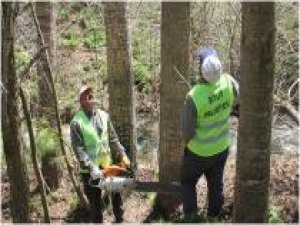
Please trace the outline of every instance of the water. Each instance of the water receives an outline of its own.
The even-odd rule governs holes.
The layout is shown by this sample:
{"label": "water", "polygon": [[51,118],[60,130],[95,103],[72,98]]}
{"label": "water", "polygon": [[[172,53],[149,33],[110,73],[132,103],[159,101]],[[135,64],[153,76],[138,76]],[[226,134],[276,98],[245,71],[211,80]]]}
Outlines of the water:
{"label": "water", "polygon": [[286,115],[282,116],[276,115],[273,119],[272,136],[271,151],[274,153],[288,153],[299,154],[299,126],[287,116]]}
{"label": "water", "polygon": [[[298,154],[299,138],[299,128],[295,122],[291,120],[288,116],[283,116],[275,115],[273,118],[272,134],[271,141],[271,152],[275,154]],[[231,118],[231,123],[235,125],[231,127],[230,134],[232,142],[230,149],[231,156],[235,156],[237,149],[237,133],[238,125],[237,127],[238,122],[236,118]]]}

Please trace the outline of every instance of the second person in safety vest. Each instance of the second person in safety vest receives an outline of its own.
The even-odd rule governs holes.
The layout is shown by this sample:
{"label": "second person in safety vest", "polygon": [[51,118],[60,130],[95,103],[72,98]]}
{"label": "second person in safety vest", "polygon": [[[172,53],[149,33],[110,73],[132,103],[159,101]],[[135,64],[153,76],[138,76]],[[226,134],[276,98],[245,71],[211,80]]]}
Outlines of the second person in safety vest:
{"label": "second person in safety vest", "polygon": [[[80,164],[80,172],[83,183],[85,193],[90,203],[91,221],[95,223],[103,223],[103,206],[102,202],[101,189],[91,186],[91,180],[96,180],[104,177],[105,169],[114,163],[119,163],[124,168],[129,168],[130,164],[124,148],[120,142],[108,114],[104,111],[96,108],[95,105],[92,89],[85,85],[81,87],[79,93],[80,109],[76,114],[71,122],[70,131],[72,145],[76,156]],[[123,221],[122,197],[120,193],[112,193],[112,199],[113,211],[115,218],[115,222],[119,223]]]}
{"label": "second person in safety vest", "polygon": [[182,167],[181,181],[183,204],[183,209],[186,222],[197,222],[197,202],[196,185],[200,177],[204,174],[206,178],[208,187],[208,208],[207,213],[208,217],[215,217],[219,215],[223,202],[223,173],[228,154],[228,150],[230,143],[228,120],[233,106],[238,95],[238,84],[230,75],[222,72],[222,66],[216,51],[211,47],[206,47],[198,52],[199,67],[200,73],[200,80],[188,93],[185,102],[183,112],[181,116],[181,131],[185,144],[185,148]]}

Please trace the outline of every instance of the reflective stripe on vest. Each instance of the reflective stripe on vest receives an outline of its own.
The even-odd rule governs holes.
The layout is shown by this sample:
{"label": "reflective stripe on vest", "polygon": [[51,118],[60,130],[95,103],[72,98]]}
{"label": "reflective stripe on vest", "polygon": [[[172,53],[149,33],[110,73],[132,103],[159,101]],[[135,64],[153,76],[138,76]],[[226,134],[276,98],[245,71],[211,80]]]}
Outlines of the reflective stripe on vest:
{"label": "reflective stripe on vest", "polygon": [[[86,115],[83,111],[79,111],[75,116],[73,120],[79,124],[82,135],[86,153],[89,155],[90,159],[94,164],[104,168],[110,165],[112,161],[110,148],[109,144],[108,125],[107,127],[108,120],[108,116],[106,112],[97,109],[97,113],[99,113],[103,124],[102,134],[99,136],[97,131],[95,127],[92,122],[88,119]],[[80,173],[81,172],[87,172],[89,171],[81,169]]]}
{"label": "reflective stripe on vest", "polygon": [[195,135],[188,143],[188,148],[194,153],[200,156],[211,156],[217,154],[226,149],[229,145],[229,131],[228,120],[233,102],[234,96],[232,84],[227,74],[222,74],[219,81],[215,84],[196,84],[188,94],[194,102],[197,112]]}
{"label": "reflective stripe on vest", "polygon": [[196,140],[201,144],[215,143],[216,142],[220,139],[227,136],[229,134],[229,130],[225,128],[221,133],[215,136],[207,137],[209,138],[201,138],[195,137]]}

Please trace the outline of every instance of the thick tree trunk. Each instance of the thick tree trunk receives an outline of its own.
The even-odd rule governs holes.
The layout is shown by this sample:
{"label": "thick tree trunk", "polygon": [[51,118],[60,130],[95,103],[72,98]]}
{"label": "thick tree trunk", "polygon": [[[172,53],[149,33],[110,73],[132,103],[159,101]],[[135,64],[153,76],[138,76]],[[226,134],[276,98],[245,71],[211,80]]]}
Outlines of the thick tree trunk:
{"label": "thick tree trunk", "polygon": [[19,129],[20,125],[19,108],[17,80],[15,69],[14,56],[14,24],[15,26],[14,10],[17,3],[2,2],[2,71],[2,81],[4,88],[7,92],[4,91],[2,97],[2,129],[4,153],[6,158],[8,177],[9,175],[11,198],[11,212],[13,223],[22,223],[29,222],[29,209],[28,205],[29,201],[29,189],[27,179],[27,173],[20,140],[20,131]]}
{"label": "thick tree trunk", "polygon": [[241,51],[241,96],[237,160],[235,196],[234,203],[234,216],[233,221],[239,223],[244,222],[251,223],[266,222],[266,216],[268,208],[268,193],[270,174],[270,149],[273,101],[274,71],[275,28],[275,3],[271,2],[265,3],[261,2],[257,3],[247,3],[242,3],[242,28]]}
{"label": "thick tree trunk", "polygon": [[[170,3],[172,2],[162,2],[161,32],[161,84],[160,89],[161,93],[160,102],[160,135],[159,158],[159,182],[164,185],[166,185],[172,182],[179,182],[180,178],[180,171],[183,152],[183,143],[180,137],[180,109],[182,108],[188,88],[185,83],[183,83],[181,78],[176,71],[177,69],[186,79],[189,72],[189,44],[190,22],[190,3],[186,2]],[[163,210],[172,210],[172,206],[178,202],[178,195],[160,194],[157,199],[159,206],[161,206]]]}
{"label": "thick tree trunk", "polygon": [[130,52],[128,40],[128,32],[126,16],[126,2],[109,2],[104,3],[104,7],[107,42],[107,60],[109,83],[109,113],[120,140],[120,141],[126,149],[129,156],[133,164],[133,169],[135,168],[136,148],[135,114],[135,105],[133,91],[133,79],[131,71]]}
{"label": "thick tree trunk", "polygon": [[[46,119],[49,123],[52,128],[55,128],[56,124],[55,113],[55,108],[53,96],[51,93],[51,87],[50,83],[51,75],[48,70],[44,70],[43,64],[47,62],[46,54],[44,53],[37,64],[37,73],[39,76],[38,82],[39,94],[39,117]],[[55,36],[56,20],[54,11],[55,7],[55,3],[49,2],[36,2],[36,12],[37,16],[44,39],[45,44],[48,46],[47,52],[48,52],[49,59],[52,68],[55,68],[55,51],[56,53]],[[58,158],[60,154],[58,149],[51,149],[42,156],[42,170],[45,180],[47,184],[51,189],[56,190],[60,183],[62,176],[62,169]],[[43,45],[38,38],[38,48],[41,48]]]}

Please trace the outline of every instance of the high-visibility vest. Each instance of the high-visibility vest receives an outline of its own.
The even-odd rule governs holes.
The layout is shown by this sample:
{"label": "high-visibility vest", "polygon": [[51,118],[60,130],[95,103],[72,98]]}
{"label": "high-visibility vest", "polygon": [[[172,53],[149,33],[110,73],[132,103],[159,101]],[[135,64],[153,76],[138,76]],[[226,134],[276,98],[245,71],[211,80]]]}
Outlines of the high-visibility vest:
{"label": "high-visibility vest", "polygon": [[[103,123],[103,127],[102,134],[99,136],[97,131],[95,127],[82,110],[81,110],[74,117],[73,121],[79,124],[82,135],[85,148],[84,149],[90,158],[90,159],[94,164],[104,168],[108,166],[112,163],[111,151],[109,146],[108,123],[108,114],[101,110],[97,110],[101,117]],[[81,172],[88,172],[87,170],[81,169]]]}
{"label": "high-visibility vest", "polygon": [[219,153],[226,149],[230,144],[229,128],[228,121],[234,98],[233,87],[228,74],[222,74],[218,82],[214,84],[205,83],[198,84],[193,87],[188,94],[194,102],[197,112],[195,135],[187,144],[188,149],[197,155],[202,156],[211,156]]}

